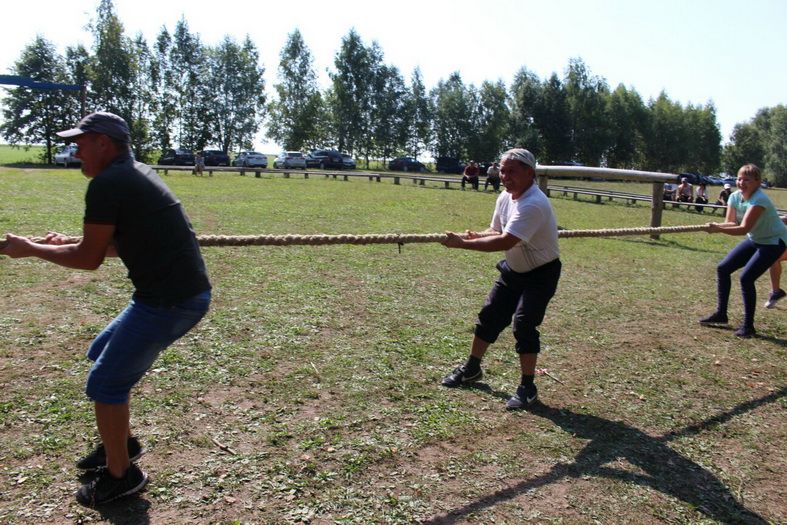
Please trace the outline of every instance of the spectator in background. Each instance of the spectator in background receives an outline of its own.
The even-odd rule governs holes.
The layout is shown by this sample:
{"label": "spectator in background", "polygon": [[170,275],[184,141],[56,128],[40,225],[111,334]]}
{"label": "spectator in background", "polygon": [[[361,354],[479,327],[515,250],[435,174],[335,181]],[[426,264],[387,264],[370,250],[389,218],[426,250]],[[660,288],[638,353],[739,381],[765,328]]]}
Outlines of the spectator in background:
{"label": "spectator in background", "polygon": [[[696,193],[695,197],[694,202],[698,204],[708,204],[707,191],[707,183],[701,183]],[[703,212],[704,207],[699,205],[695,207],[698,212]]]}
{"label": "spectator in background", "polygon": [[203,151],[199,151],[195,157],[195,175],[199,176],[203,176],[204,169],[205,163]]}
{"label": "spectator in background", "polygon": [[479,187],[479,170],[478,166],[472,159],[465,168],[463,176],[461,182],[462,190],[466,189],[465,188],[466,182],[470,182],[474,190],[478,191]]}
{"label": "spectator in background", "polygon": [[688,181],[684,176],[681,180],[676,192],[677,194],[677,201],[682,202],[692,202],[694,199],[694,190],[692,185]]}
{"label": "spectator in background", "polygon": [[674,201],[676,192],[676,186],[669,183],[665,183],[663,191],[663,201]]}
{"label": "spectator in background", "polygon": [[715,204],[718,205],[726,206],[729,198],[732,192],[731,185],[727,183],[723,185],[723,190],[720,192],[719,197]]}
{"label": "spectator in background", "polygon": [[500,170],[496,161],[487,169],[487,178],[486,178],[484,191],[488,190],[487,189],[488,185],[492,185],[495,192],[499,192],[500,180]]}

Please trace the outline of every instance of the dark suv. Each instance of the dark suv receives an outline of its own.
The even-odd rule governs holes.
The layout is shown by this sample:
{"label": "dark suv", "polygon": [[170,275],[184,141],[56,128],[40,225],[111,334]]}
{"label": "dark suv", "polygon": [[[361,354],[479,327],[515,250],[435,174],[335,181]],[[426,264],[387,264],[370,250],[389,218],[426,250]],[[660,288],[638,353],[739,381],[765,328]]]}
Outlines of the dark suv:
{"label": "dark suv", "polygon": [[436,171],[441,173],[445,173],[462,174],[466,165],[458,159],[453,157],[438,157],[436,160]]}
{"label": "dark suv", "polygon": [[158,160],[158,165],[174,165],[195,166],[195,157],[193,153],[184,149],[167,149]]}
{"label": "dark suv", "polygon": [[320,149],[311,151],[306,157],[306,168],[318,168],[323,169],[327,168],[332,169],[342,169],[345,167],[343,158],[341,153],[335,150]]}
{"label": "dark suv", "polygon": [[220,150],[204,150],[203,153],[204,162],[205,166],[230,166],[230,160],[228,154]]}
{"label": "dark suv", "polygon": [[389,170],[411,172],[424,172],[428,171],[424,165],[416,159],[411,157],[399,157],[390,161],[388,166]]}

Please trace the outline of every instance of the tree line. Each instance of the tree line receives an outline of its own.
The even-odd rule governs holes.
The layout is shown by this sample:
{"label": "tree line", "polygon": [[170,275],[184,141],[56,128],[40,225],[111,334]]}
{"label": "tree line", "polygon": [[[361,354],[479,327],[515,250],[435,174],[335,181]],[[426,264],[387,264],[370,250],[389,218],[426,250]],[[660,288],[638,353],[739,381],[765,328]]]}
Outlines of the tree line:
{"label": "tree line", "polygon": [[[383,51],[376,42],[367,46],[353,28],[341,40],[327,88],[320,89],[311,52],[298,29],[292,31],[279,55],[277,78],[269,101],[260,54],[248,35],[241,43],[228,36],[215,46],[205,45],[182,17],[171,34],[164,26],[151,45],[140,35],[128,38],[110,0],[101,0],[95,18],[89,25],[94,40],[90,52],[81,45],[66,48],[64,57],[41,35],[24,48],[14,67],[14,74],[39,80],[88,85],[88,107],[119,113],[130,123],[133,149],[138,158],[150,160],[154,152],[173,147],[197,150],[212,147],[228,152],[252,148],[255,135],[264,127],[267,137],[289,151],[331,146],[365,160],[430,155],[489,161],[511,146],[527,146],[543,164],[568,163],[655,171],[712,173],[723,169],[733,174],[745,162],[757,162],[776,183],[787,186],[787,111],[783,105],[761,110],[751,122],[736,125],[730,143],[723,148],[714,103],[681,105],[664,92],[647,102],[633,89],[620,84],[612,90],[604,78],[593,74],[580,58],[571,59],[562,76],[555,73],[542,79],[524,67],[517,71],[509,87],[501,81],[466,84],[458,71],[428,90],[417,67],[407,80],[396,66],[386,63]],[[0,133],[11,144],[45,143],[46,161],[51,161],[56,131],[72,125],[79,116],[79,102],[73,94],[37,91],[21,87],[8,90]]]}

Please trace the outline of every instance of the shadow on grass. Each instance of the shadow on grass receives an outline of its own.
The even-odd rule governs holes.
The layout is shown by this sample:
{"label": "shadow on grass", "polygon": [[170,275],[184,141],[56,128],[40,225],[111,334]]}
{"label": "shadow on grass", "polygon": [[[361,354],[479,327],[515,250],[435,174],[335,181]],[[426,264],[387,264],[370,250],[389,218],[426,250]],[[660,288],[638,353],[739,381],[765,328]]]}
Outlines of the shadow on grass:
{"label": "shadow on grass", "polygon": [[150,502],[137,495],[133,495],[102,506],[98,511],[102,519],[114,525],[149,525],[151,522],[148,512],[151,506]]}
{"label": "shadow on grass", "polygon": [[[787,347],[787,339],[776,337],[764,335],[758,331],[751,339],[757,339],[769,342],[782,347]],[[702,328],[707,329],[731,332],[735,330],[735,326],[725,325],[707,325]]]}
{"label": "shadow on grass", "polygon": [[69,169],[70,170],[77,170],[80,168],[78,166],[66,168],[60,165],[52,164],[46,164],[38,162],[8,162],[4,163],[0,163],[0,168],[10,168],[31,169],[54,170],[58,169],[63,170]]}
{"label": "shadow on grass", "polygon": [[[715,250],[690,246],[677,241],[661,239],[657,240],[650,239],[636,238],[609,237],[612,239],[627,243],[638,244],[647,244],[655,246],[699,253],[715,254],[720,258],[727,252],[722,250]],[[667,235],[676,235],[674,234],[662,234],[662,236]]]}
{"label": "shadow on grass", "polygon": [[[628,425],[598,417],[550,407],[537,402],[529,411],[534,415],[548,419],[567,432],[590,441],[571,463],[555,465],[549,472],[487,495],[465,506],[423,522],[434,525],[446,525],[462,522],[467,516],[512,499],[534,489],[567,479],[586,476],[605,477],[650,488],[689,504],[710,518],[726,524],[768,524],[767,520],[745,507],[713,473],[671,449],[666,443],[676,438],[697,434],[765,404],[774,402],[787,394],[787,386],[769,395],[743,403],[732,409],[680,430],[658,437],[652,437]],[[620,459],[624,459],[642,470],[644,474],[627,471],[608,466]],[[479,384],[476,388],[500,397],[499,393]]]}

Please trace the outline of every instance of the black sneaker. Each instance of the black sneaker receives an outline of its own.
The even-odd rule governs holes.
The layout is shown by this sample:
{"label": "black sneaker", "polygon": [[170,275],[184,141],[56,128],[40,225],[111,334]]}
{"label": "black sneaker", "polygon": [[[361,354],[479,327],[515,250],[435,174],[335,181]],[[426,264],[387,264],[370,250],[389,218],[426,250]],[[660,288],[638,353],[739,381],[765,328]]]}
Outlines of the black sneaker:
{"label": "black sneaker", "polygon": [[462,384],[475,382],[480,380],[484,376],[481,368],[473,372],[468,372],[466,365],[462,365],[453,370],[453,372],[445,376],[442,380],[442,385],[448,387],[457,387],[462,385]]}
{"label": "black sneaker", "polygon": [[722,314],[718,312],[716,312],[708,316],[699,320],[700,325],[719,324],[728,324],[728,318],[726,314]]}
{"label": "black sneaker", "polygon": [[[95,450],[77,462],[76,467],[81,470],[90,471],[94,471],[100,468],[106,467],[106,453],[103,443],[97,446]],[[131,435],[127,440],[127,445],[130,461],[135,461],[145,452],[137,438]]]}
{"label": "black sneaker", "polygon": [[764,304],[765,308],[770,309],[774,308],[777,302],[781,299],[787,296],[787,293],[782,289],[778,290],[770,293],[768,301]]}
{"label": "black sneaker", "polygon": [[757,334],[753,326],[747,326],[743,325],[734,331],[734,335],[741,338],[750,338],[755,336]]}
{"label": "black sneaker", "polygon": [[146,484],[148,480],[148,475],[132,463],[127,470],[123,478],[118,479],[113,477],[106,468],[100,469],[97,478],[81,486],[76,494],[76,498],[79,503],[88,507],[95,507],[112,501],[125,496],[133,494],[141,490]]}
{"label": "black sneaker", "polygon": [[538,396],[537,392],[537,388],[534,384],[529,388],[519,384],[516,394],[507,401],[506,408],[510,410],[523,408],[532,404],[536,401]]}

